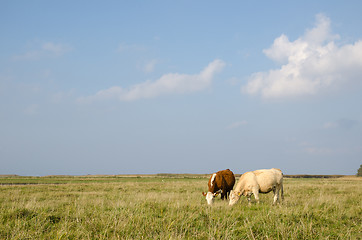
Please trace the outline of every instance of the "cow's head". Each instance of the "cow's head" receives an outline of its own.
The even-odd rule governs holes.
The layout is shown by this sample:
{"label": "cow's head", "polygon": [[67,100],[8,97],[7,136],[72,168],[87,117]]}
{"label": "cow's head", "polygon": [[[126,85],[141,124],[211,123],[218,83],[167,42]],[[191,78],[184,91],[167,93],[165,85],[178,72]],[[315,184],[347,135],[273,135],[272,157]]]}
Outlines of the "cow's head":
{"label": "cow's head", "polygon": [[214,198],[220,193],[223,191],[221,190],[218,191],[214,193],[210,192],[207,192],[207,194],[203,192],[203,194],[206,198],[208,205],[212,205],[213,203]]}
{"label": "cow's head", "polygon": [[237,192],[232,190],[230,192],[229,199],[230,197],[229,204],[230,206],[235,205],[233,204],[237,203],[240,198],[241,192]]}

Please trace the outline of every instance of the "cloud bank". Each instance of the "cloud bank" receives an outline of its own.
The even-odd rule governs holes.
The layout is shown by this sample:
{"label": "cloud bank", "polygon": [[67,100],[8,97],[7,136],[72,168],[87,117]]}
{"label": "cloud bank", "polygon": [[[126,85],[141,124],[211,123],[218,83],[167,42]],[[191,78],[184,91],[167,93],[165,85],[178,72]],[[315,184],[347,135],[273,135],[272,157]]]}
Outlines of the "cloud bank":
{"label": "cloud bank", "polygon": [[114,86],[107,89],[98,91],[95,95],[79,98],[78,101],[82,103],[109,99],[117,99],[121,101],[134,101],[140,99],[152,98],[169,94],[181,94],[200,91],[210,86],[214,75],[224,69],[225,63],[221,60],[216,59],[206,67],[198,74],[193,75],[174,73],[165,74],[155,81],[146,81],[142,83],[134,85],[128,88],[123,88],[119,86]]}
{"label": "cloud bank", "polygon": [[352,44],[338,45],[334,41],[340,37],[331,33],[330,23],[330,19],[322,14],[316,15],[316,23],[314,28],[306,31],[304,35],[292,42],[284,34],[274,40],[274,42],[270,48],[263,51],[266,56],[282,65],[279,69],[273,69],[266,72],[259,72],[255,73],[250,76],[246,85],[242,87],[242,91],[252,95],[260,95],[264,98],[278,98],[315,95],[323,91],[331,89],[337,89],[348,82],[359,81],[362,79],[362,41],[360,40]]}

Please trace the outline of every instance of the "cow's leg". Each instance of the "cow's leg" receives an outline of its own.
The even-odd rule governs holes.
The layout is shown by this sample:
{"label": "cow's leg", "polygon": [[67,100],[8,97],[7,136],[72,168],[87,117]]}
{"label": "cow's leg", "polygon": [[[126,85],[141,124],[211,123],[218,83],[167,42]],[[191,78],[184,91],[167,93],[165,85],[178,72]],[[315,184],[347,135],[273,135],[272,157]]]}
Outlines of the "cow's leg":
{"label": "cow's leg", "polygon": [[230,193],[230,190],[224,189],[222,190],[224,194],[225,200],[227,200]]}
{"label": "cow's leg", "polygon": [[225,194],[223,190],[221,194],[221,199],[224,200]]}
{"label": "cow's leg", "polygon": [[251,197],[252,193],[247,193],[247,195],[248,205],[251,206]]}
{"label": "cow's leg", "polygon": [[275,205],[275,203],[279,201],[279,190],[280,190],[278,187],[273,189],[274,197],[273,205]]}
{"label": "cow's leg", "polygon": [[259,203],[259,190],[257,189],[253,189],[253,192],[256,202]]}

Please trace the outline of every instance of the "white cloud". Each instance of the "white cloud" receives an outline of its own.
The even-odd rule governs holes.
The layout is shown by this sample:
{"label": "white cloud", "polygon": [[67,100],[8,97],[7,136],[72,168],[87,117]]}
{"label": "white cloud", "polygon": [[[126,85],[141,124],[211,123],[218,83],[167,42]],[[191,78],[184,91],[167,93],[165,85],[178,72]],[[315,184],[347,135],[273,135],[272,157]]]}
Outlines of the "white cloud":
{"label": "white cloud", "polygon": [[42,51],[46,52],[55,56],[60,56],[64,54],[65,53],[71,49],[67,46],[60,44],[56,44],[51,42],[47,42],[42,45]]}
{"label": "white cloud", "polygon": [[58,44],[50,42],[47,42],[42,44],[39,48],[35,50],[31,50],[21,55],[17,55],[13,56],[13,60],[38,60],[42,58],[51,57],[58,57],[63,55],[67,52],[71,50],[71,48],[70,47],[63,44]]}
{"label": "white cloud", "polygon": [[212,62],[198,74],[193,75],[174,73],[165,74],[155,81],[146,81],[142,83],[134,85],[126,89],[119,86],[114,86],[107,89],[98,91],[95,95],[79,98],[77,102],[91,102],[97,100],[114,99],[118,99],[121,101],[132,101],[140,99],[157,97],[162,95],[173,94],[183,94],[202,90],[210,86],[214,75],[219,72],[224,68],[225,64],[222,60],[217,59]]}
{"label": "white cloud", "polygon": [[154,60],[151,60],[145,64],[144,69],[143,69],[145,73],[150,73],[154,71],[155,67],[158,62],[158,60],[156,59],[152,59]]}
{"label": "white cloud", "polygon": [[265,98],[276,98],[314,95],[329,89],[335,89],[341,86],[347,82],[351,82],[361,80],[362,76],[362,40],[349,44],[338,46],[334,41],[340,37],[331,33],[330,26],[330,19],[320,13],[316,18],[316,25],[313,29],[307,30],[303,36],[292,42],[284,34],[277,38],[269,49],[264,50],[265,55],[275,61],[282,64],[279,69],[272,69],[267,72],[258,72],[251,75],[246,86],[242,86],[242,91],[252,95],[260,95]]}
{"label": "white cloud", "polygon": [[226,127],[228,129],[234,129],[244,125],[247,125],[248,123],[248,122],[244,120],[245,121],[238,121],[231,124]]}

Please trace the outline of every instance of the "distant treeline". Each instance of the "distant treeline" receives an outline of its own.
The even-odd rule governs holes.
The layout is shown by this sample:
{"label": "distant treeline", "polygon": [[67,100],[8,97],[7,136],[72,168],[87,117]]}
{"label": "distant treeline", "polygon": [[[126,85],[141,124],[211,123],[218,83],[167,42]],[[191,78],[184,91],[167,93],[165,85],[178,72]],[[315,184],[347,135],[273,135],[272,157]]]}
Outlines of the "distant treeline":
{"label": "distant treeline", "polygon": [[339,178],[347,176],[348,175],[308,175],[304,174],[302,175],[284,175],[285,178]]}
{"label": "distant treeline", "polygon": [[[164,173],[160,173],[155,175],[160,177],[187,178],[199,178],[208,177],[211,175],[209,174],[178,174]],[[284,177],[287,178],[339,178],[349,176],[347,175],[310,175],[306,174],[292,175],[288,175],[284,174]],[[239,177],[242,175],[240,174],[235,174],[234,173],[235,177]]]}
{"label": "distant treeline", "polygon": [[[66,175],[61,175],[43,176],[46,177],[54,178],[61,177],[96,177],[94,178],[101,177],[152,177],[157,176],[155,177],[176,178],[206,178],[210,177],[210,174],[186,174],[164,173],[160,173],[158,174],[140,174],[122,175],[124,174],[116,175],[84,175],[80,176]],[[349,176],[351,175],[310,175],[306,174],[292,175],[284,174],[285,179],[286,178],[339,178]],[[0,178],[6,178],[21,177],[23,176],[13,174],[13,175],[8,174],[10,175],[0,175]],[[239,177],[242,175],[240,174],[235,174],[235,177]]]}

